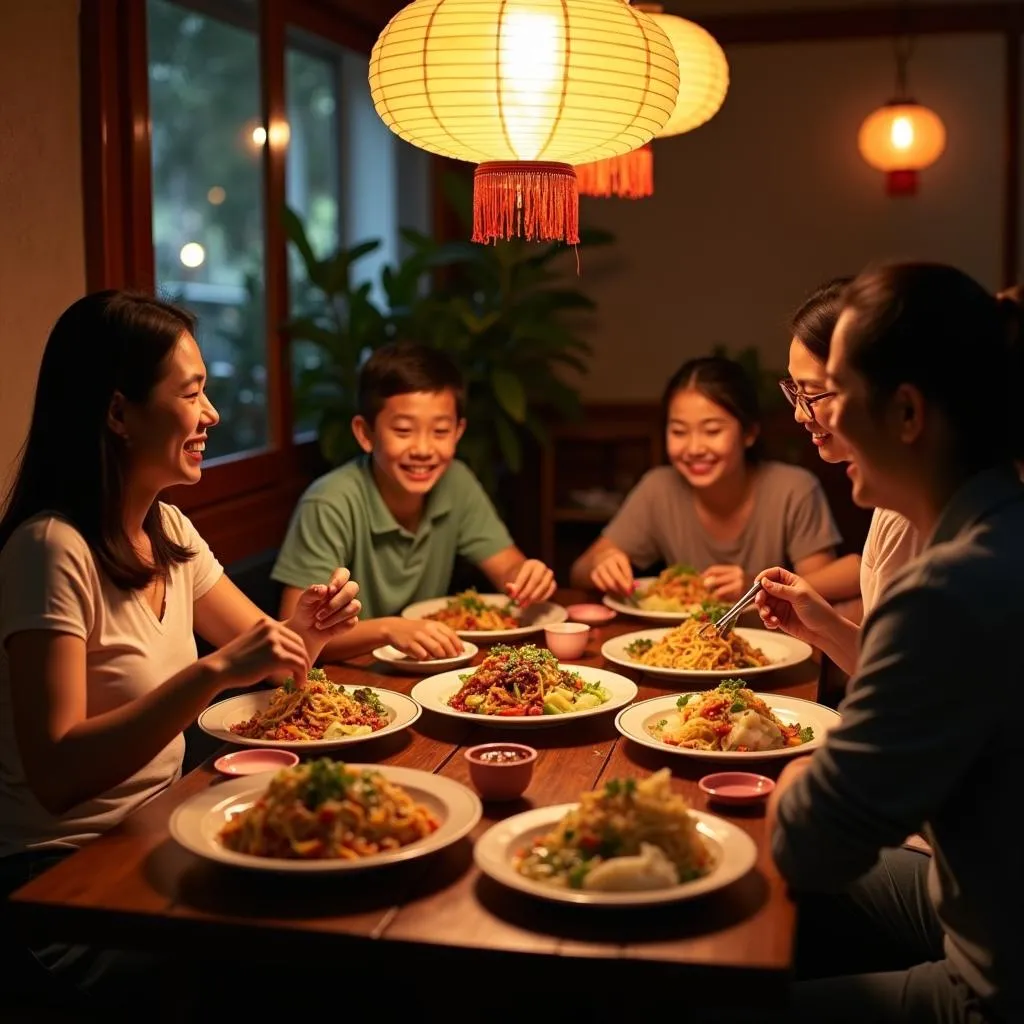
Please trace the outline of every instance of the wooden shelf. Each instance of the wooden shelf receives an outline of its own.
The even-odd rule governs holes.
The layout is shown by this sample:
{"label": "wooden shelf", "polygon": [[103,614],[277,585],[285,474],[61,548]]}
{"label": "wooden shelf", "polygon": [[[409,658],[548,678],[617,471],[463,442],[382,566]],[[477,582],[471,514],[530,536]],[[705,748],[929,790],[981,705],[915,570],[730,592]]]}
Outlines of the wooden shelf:
{"label": "wooden shelf", "polygon": [[[541,556],[561,579],[567,575],[573,560],[581,554],[584,547],[614,515],[614,511],[575,506],[571,495],[577,490],[600,489],[607,492],[626,493],[647,470],[659,463],[663,440],[659,407],[654,401],[643,403],[587,403],[581,420],[551,424],[551,444],[542,451],[539,512]],[[578,529],[570,529],[567,524],[576,524]]]}

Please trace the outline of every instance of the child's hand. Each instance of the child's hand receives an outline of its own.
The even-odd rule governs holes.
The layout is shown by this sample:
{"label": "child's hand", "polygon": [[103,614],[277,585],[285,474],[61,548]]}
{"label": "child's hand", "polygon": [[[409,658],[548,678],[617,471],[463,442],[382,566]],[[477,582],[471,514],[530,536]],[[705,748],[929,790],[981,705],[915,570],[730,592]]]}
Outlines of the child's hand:
{"label": "child's hand", "polygon": [[631,564],[629,559],[624,552],[616,548],[608,553],[594,568],[591,573],[591,581],[596,588],[607,593],[617,594],[623,597],[629,597],[635,589],[635,583]]}
{"label": "child's hand", "polygon": [[388,644],[417,661],[458,657],[463,651],[463,642],[446,624],[432,620],[418,620],[396,617],[384,620],[386,627],[385,634]]}
{"label": "child's hand", "polygon": [[524,609],[532,603],[545,601],[555,592],[556,584],[552,570],[539,560],[529,559],[522,564],[514,581],[506,585],[507,593]]}
{"label": "child's hand", "polygon": [[735,565],[714,565],[706,569],[703,575],[703,583],[713,599],[722,602],[733,602],[738,600],[745,592],[748,586],[742,567]]}

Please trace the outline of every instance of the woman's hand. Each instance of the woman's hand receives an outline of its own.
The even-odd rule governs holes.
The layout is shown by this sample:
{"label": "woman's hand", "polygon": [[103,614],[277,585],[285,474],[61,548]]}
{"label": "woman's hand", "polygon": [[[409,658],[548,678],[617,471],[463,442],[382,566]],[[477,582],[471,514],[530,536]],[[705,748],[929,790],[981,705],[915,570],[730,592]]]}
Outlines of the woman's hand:
{"label": "woman's hand", "polygon": [[834,638],[836,628],[841,622],[841,617],[805,580],[783,568],[774,567],[759,574],[763,589],[757,595],[754,603],[766,628],[779,630],[818,647],[823,647]]}
{"label": "woman's hand", "polygon": [[432,620],[417,620],[397,617],[382,620],[385,624],[385,634],[388,644],[415,660],[425,660],[458,657],[463,651],[463,644],[459,637],[446,624]]}
{"label": "woman's hand", "polygon": [[359,590],[358,584],[351,580],[349,570],[338,567],[327,584],[314,585],[303,591],[292,614],[284,624],[302,638],[306,645],[311,664],[315,662],[325,644],[331,639],[347,631],[356,624],[361,605],[355,598]]}
{"label": "woman's hand", "polygon": [[702,577],[704,585],[713,599],[724,603],[737,601],[749,587],[742,567],[735,565],[712,565],[705,570]]}
{"label": "woman's hand", "polygon": [[635,588],[635,583],[631,563],[626,554],[618,548],[612,548],[591,571],[591,582],[598,590],[626,597],[630,596]]}
{"label": "woman's hand", "polygon": [[506,585],[506,590],[509,595],[523,610],[532,603],[545,601],[554,593],[556,586],[552,570],[539,559],[527,559],[520,567],[514,581]]}
{"label": "woman's hand", "polygon": [[267,618],[258,622],[226,645],[202,659],[213,672],[221,689],[252,685],[279,671],[304,682],[312,662],[303,639],[283,622]]}

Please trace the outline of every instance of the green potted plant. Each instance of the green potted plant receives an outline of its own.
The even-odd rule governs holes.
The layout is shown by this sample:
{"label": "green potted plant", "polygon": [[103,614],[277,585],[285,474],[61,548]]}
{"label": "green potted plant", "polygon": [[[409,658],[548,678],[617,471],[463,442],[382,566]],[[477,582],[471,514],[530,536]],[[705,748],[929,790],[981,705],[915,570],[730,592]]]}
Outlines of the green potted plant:
{"label": "green potted plant", "polygon": [[[318,345],[325,361],[300,390],[300,402],[314,401],[320,417],[320,443],[324,456],[335,465],[352,454],[339,440],[340,424],[351,418],[355,378],[364,353],[391,338],[405,338],[433,345],[447,352],[466,376],[468,399],[468,428],[458,450],[491,494],[496,495],[502,466],[515,475],[522,469],[524,443],[529,436],[545,444],[544,416],[577,416],[580,395],[558,372],[565,367],[587,372],[590,350],[571,314],[593,309],[593,301],[580,290],[565,286],[558,260],[567,247],[513,241],[487,246],[464,242],[440,242],[408,228],[402,232],[408,253],[396,266],[385,266],[380,280],[388,308],[382,311],[372,303],[370,282],[352,286],[352,265],[377,245],[368,241],[322,261],[313,256],[298,218],[290,213],[286,220],[289,237],[301,255],[312,287],[305,315],[288,325],[291,336]],[[442,179],[446,197],[469,234],[471,187],[459,176],[449,175]],[[581,231],[581,245],[607,244],[614,239],[606,231]]]}

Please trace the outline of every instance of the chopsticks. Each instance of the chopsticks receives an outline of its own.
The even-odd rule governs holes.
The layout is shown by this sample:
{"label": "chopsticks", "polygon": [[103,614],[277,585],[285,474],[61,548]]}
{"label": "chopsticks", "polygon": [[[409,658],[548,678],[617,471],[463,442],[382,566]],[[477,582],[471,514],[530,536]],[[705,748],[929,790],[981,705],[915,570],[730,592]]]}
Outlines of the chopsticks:
{"label": "chopsticks", "polygon": [[760,578],[751,587],[716,623],[710,622],[705,623],[698,631],[698,637],[705,637],[710,629],[714,628],[720,638],[724,638],[732,629],[739,616],[753,601],[763,587]]}

